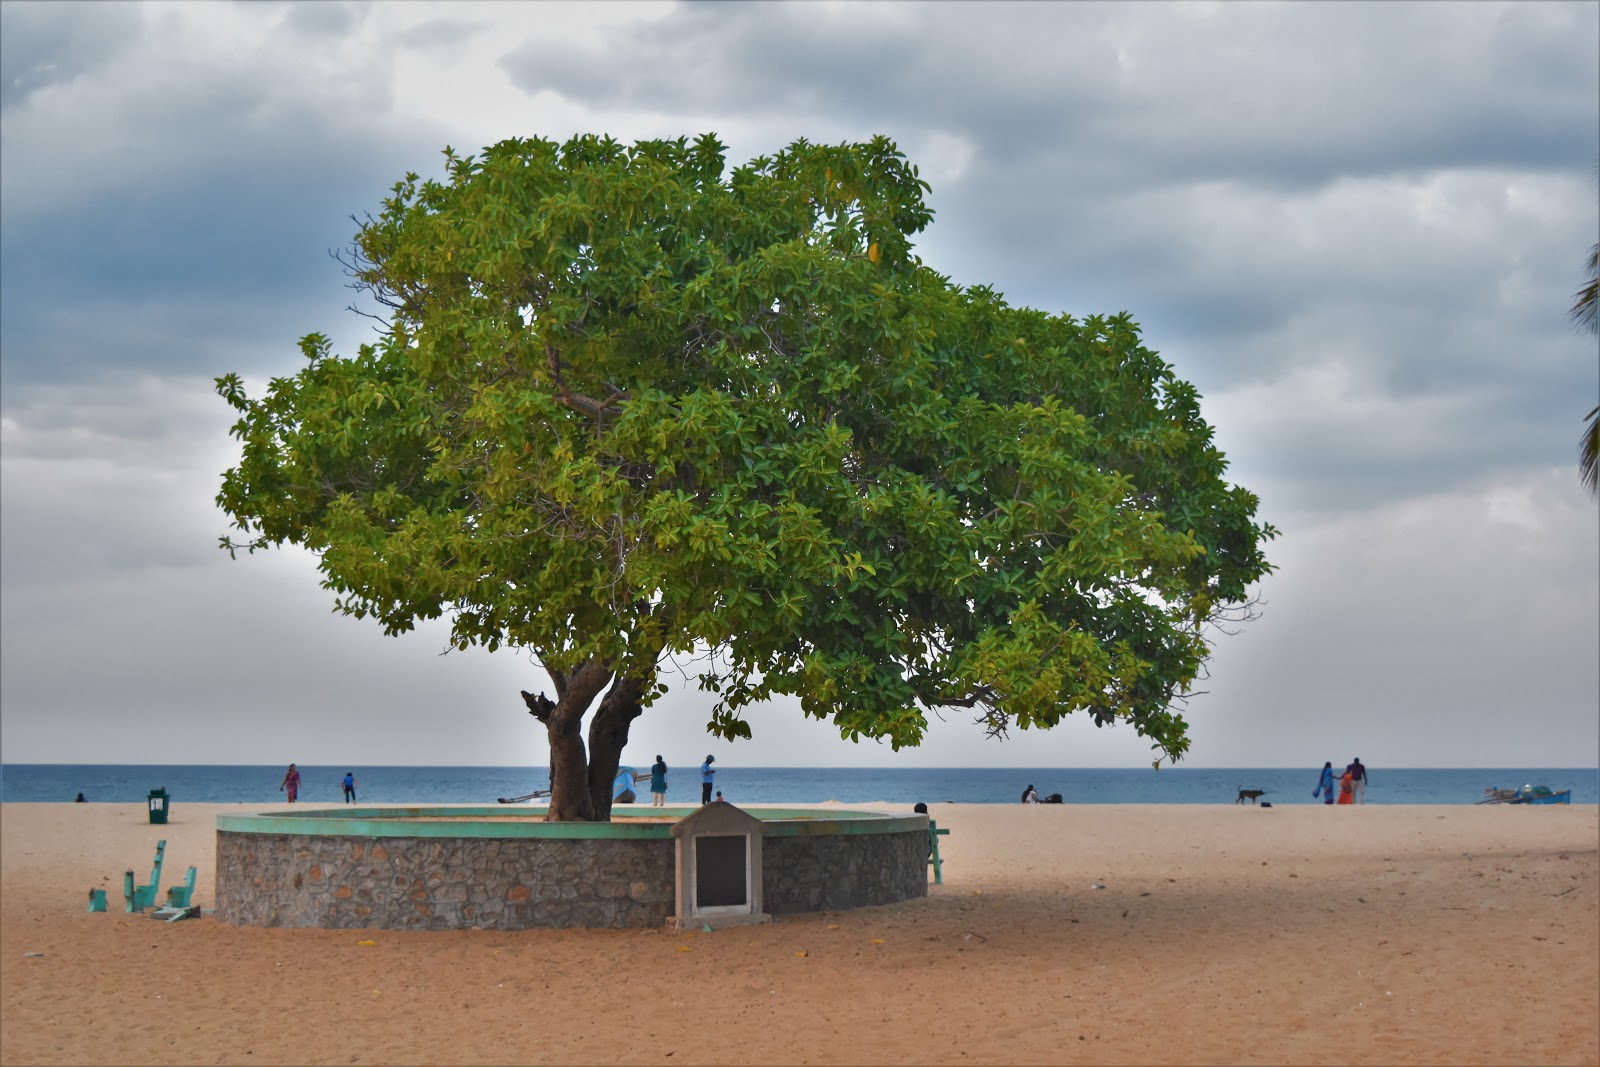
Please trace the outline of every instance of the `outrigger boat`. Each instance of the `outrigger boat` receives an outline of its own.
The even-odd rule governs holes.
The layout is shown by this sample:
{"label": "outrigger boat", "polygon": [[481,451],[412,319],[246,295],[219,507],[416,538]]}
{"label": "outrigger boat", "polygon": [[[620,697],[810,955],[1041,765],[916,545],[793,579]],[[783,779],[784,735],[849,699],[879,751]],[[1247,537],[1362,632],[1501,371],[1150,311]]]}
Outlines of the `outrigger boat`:
{"label": "outrigger boat", "polygon": [[[641,772],[632,767],[622,766],[618,770],[613,783],[613,803],[630,803],[636,802],[635,784],[648,780],[651,776],[649,771]],[[498,803],[505,804],[521,803],[550,797],[551,790],[547,788],[521,796],[497,798]]]}
{"label": "outrigger boat", "polygon": [[1556,792],[1545,786],[1526,785],[1519,789],[1500,789],[1492,787],[1485,789],[1483,797],[1476,804],[1496,804],[1500,803],[1537,805],[1570,804],[1571,789]]}

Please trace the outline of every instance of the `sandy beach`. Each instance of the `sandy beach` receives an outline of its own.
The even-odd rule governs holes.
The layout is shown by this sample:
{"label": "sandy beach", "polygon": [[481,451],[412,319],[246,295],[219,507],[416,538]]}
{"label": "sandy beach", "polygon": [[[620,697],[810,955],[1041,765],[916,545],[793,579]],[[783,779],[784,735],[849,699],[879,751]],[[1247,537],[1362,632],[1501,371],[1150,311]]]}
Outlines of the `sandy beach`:
{"label": "sandy beach", "polygon": [[[782,918],[766,926],[687,935],[658,931],[411,932],[233,929],[208,918],[168,924],[122,912],[122,871],[147,878],[156,840],[168,840],[164,887],[199,866],[198,904],[212,905],[215,815],[266,806],[176,804],[169,826],[149,826],[142,804],[7,804],[0,807],[0,1064],[17,1064],[993,1063],[1594,1064],[1600,1061],[1600,808],[1570,807],[933,806],[944,837],[945,884],[904,905]],[[110,912],[86,912],[89,888],[108,889]]]}

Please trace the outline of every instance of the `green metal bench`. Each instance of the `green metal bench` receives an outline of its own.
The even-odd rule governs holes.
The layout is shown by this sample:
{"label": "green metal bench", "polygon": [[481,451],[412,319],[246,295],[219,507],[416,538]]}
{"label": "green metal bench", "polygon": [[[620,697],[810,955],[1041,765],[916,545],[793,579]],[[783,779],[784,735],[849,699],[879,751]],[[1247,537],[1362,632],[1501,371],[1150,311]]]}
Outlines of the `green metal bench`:
{"label": "green metal bench", "polygon": [[930,818],[929,823],[929,836],[930,852],[928,862],[933,867],[935,884],[942,885],[942,864],[939,850],[938,837],[950,834],[950,829],[942,829],[938,827],[936,822]]}
{"label": "green metal bench", "polygon": [[161,839],[157,844],[151,877],[149,884],[136,886],[132,869],[125,871],[124,882],[125,909],[127,913],[139,912],[148,907],[155,907],[160,881],[166,841]]}
{"label": "green metal bench", "polygon": [[183,909],[191,906],[197,877],[197,870],[196,866],[190,866],[187,870],[185,882],[182,886],[174,885],[167,890],[167,907]]}
{"label": "green metal bench", "polygon": [[[125,871],[123,888],[126,913],[142,912],[147,908],[156,909],[151,916],[171,921],[181,918],[198,916],[201,910],[192,904],[198,872],[195,866],[188,867],[183,885],[169,886],[165,905],[157,907],[166,843],[163,839],[157,843],[149,884],[136,885],[132,869]],[[89,894],[88,911],[103,912],[107,910],[106,890],[90,889]]]}

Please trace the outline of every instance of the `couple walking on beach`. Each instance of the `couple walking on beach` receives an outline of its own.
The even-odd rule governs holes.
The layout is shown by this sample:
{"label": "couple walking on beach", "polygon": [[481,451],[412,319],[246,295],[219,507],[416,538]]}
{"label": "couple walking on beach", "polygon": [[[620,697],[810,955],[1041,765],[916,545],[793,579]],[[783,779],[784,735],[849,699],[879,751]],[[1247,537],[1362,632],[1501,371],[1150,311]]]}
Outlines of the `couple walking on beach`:
{"label": "couple walking on beach", "polygon": [[1341,804],[1364,803],[1364,790],[1367,779],[1366,769],[1357,756],[1337,780],[1337,788],[1331,761],[1326,762],[1320,776],[1319,783],[1313,794],[1314,798],[1321,796],[1325,804]]}
{"label": "couple walking on beach", "polygon": [[[651,770],[652,806],[664,806],[667,787],[666,777],[668,768],[662,756],[658,754]],[[715,770],[712,766],[716,758],[709,753],[700,767],[702,782],[702,804],[711,803]],[[717,798],[722,799],[719,791]]]}

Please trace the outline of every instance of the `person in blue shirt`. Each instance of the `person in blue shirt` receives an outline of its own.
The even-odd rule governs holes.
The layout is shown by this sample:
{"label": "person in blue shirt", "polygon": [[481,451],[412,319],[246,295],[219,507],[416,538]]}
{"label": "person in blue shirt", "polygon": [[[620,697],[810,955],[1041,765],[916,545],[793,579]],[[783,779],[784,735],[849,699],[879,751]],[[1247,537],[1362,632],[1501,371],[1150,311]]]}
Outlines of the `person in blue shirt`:
{"label": "person in blue shirt", "polygon": [[354,803],[356,799],[356,780],[352,772],[347,772],[342,781],[342,785],[345,801],[347,803]]}
{"label": "person in blue shirt", "polygon": [[702,777],[702,804],[711,803],[715,770],[712,766],[714,762],[714,756],[708,754],[700,769]]}

